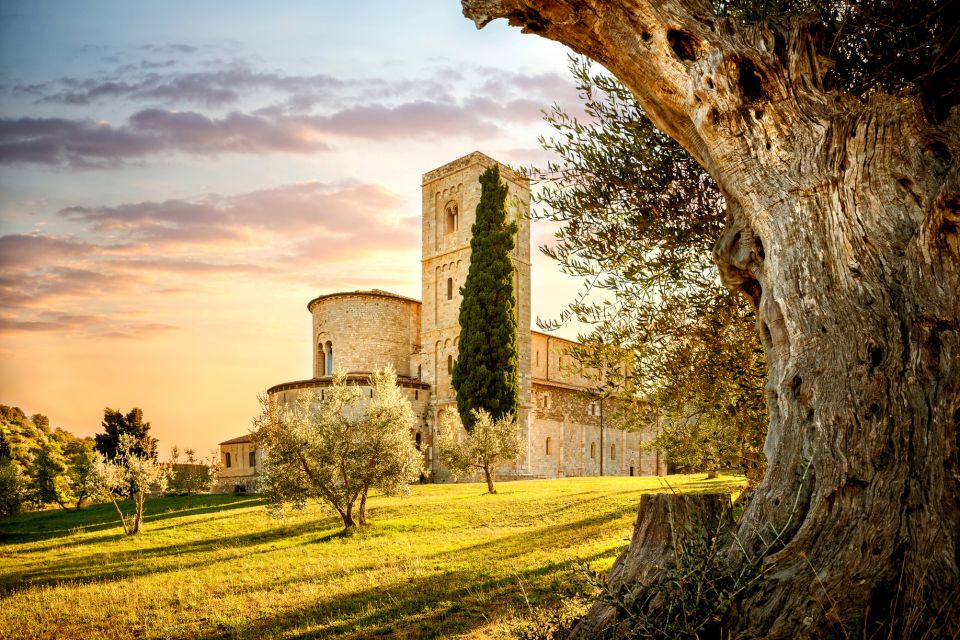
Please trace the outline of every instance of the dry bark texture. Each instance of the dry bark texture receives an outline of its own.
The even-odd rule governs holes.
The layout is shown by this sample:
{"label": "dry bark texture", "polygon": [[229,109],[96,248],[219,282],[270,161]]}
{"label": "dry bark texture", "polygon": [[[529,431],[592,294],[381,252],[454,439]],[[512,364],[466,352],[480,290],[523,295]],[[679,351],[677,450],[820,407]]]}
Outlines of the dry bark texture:
{"label": "dry bark texture", "polygon": [[[863,618],[923,616],[932,631],[960,628],[955,602],[960,592],[960,471],[958,467],[960,420],[960,181],[960,108],[939,124],[929,123],[915,102],[878,93],[865,102],[823,86],[830,62],[816,54],[814,26],[798,18],[777,24],[743,25],[714,15],[708,2],[689,0],[463,0],[464,13],[480,26],[500,16],[529,33],[557,40],[603,64],[632,90],[656,125],[683,145],[721,186],[728,203],[729,223],[714,252],[724,284],[747,295],[759,309],[759,331],[769,361],[767,471],[739,524],[739,539],[750,543],[768,528],[790,525],[785,546],[765,559],[765,578],[728,624],[735,636],[747,638],[823,637]],[[737,562],[738,550],[730,547],[730,563]]]}
{"label": "dry bark texture", "polygon": [[[725,494],[682,495],[674,494],[642,495],[630,545],[616,560],[607,578],[608,589],[614,593],[625,590],[627,600],[636,595],[645,587],[658,580],[660,569],[675,564],[676,556],[690,534],[697,535],[705,529],[717,530],[719,525],[732,522],[730,497]],[[598,601],[571,632],[570,640],[586,640],[597,637],[609,637],[617,623],[617,609],[609,603]]]}

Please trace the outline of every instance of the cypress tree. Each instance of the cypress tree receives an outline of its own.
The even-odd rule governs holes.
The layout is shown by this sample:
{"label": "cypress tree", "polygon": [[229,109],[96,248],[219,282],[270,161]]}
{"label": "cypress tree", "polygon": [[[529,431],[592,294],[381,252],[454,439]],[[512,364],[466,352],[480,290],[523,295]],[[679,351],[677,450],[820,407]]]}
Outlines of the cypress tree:
{"label": "cypress tree", "polygon": [[514,248],[518,225],[514,222],[508,222],[506,208],[507,186],[501,181],[499,165],[495,165],[480,175],[481,197],[476,210],[476,220],[472,228],[470,268],[461,292],[459,354],[453,369],[452,382],[456,391],[458,411],[465,427],[471,432],[474,424],[473,410],[485,409],[495,420],[507,414],[516,415],[519,404],[518,329],[516,313],[516,294],[514,290],[514,266],[509,254]]}

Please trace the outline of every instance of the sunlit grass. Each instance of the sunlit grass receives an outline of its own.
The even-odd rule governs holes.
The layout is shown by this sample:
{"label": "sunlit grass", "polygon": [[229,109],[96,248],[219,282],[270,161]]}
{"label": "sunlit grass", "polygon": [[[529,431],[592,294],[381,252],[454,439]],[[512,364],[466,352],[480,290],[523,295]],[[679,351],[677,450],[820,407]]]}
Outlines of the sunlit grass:
{"label": "sunlit grass", "polygon": [[498,483],[498,495],[484,495],[485,484],[416,485],[410,498],[374,497],[370,503],[370,526],[349,536],[340,535],[339,517],[316,504],[283,520],[270,519],[256,496],[200,496],[149,500],[144,533],[125,538],[108,504],[73,512],[50,511],[0,521],[0,638],[215,638],[372,637],[417,638],[491,635],[531,604],[554,602],[570,592],[571,571],[581,560],[606,570],[627,543],[641,492],[681,491],[737,492],[743,484],[740,478],[722,476],[708,481],[702,475],[661,478],[584,478]]}

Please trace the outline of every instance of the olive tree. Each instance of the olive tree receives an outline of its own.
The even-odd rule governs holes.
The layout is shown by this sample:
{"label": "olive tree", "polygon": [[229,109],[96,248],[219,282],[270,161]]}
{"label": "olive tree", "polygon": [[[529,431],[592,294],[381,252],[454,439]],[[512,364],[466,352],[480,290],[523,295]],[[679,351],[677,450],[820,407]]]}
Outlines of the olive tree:
{"label": "olive tree", "polygon": [[[767,360],[766,398],[770,417],[765,441],[766,471],[737,525],[737,538],[747,549],[730,542],[720,551],[733,567],[751,553],[765,553],[764,576],[725,615],[724,626],[734,637],[824,637],[859,621],[910,621],[934,630],[960,628],[960,612],[950,603],[960,590],[960,446],[960,230],[960,82],[960,38],[954,3],[946,0],[833,2],[665,0],[463,0],[464,13],[480,27],[500,17],[530,33],[561,42],[604,65],[631,90],[653,123],[682,146],[713,178],[725,199],[727,216],[712,253],[725,286],[743,294],[756,309],[758,330]],[[780,533],[776,549],[759,544],[773,526]]]}
{"label": "olive tree", "polygon": [[[146,497],[153,491],[161,492],[165,489],[169,475],[169,466],[158,462],[151,456],[139,453],[137,437],[128,434],[121,434],[118,439],[116,454],[111,460],[97,452],[92,467],[87,475],[87,492],[91,497],[109,500],[114,506],[126,535],[135,535],[141,531]],[[119,501],[129,495],[133,502],[134,514],[124,514]]]}
{"label": "olive tree", "polygon": [[322,396],[316,391],[301,393],[292,403],[276,403],[265,397],[261,397],[261,412],[254,422],[254,440],[265,452],[260,488],[274,513],[282,515],[285,505],[302,510],[310,498],[328,504],[340,515],[345,529],[366,524],[366,503],[369,490],[376,489],[390,495],[409,494],[409,483],[418,479],[424,468],[424,456],[416,449],[411,432],[417,421],[411,406],[396,382],[396,375],[392,369],[372,373],[369,382],[373,397],[369,397],[359,385],[348,381],[344,371],[337,371]]}
{"label": "olive tree", "polygon": [[540,143],[554,158],[545,167],[530,170],[539,185],[532,217],[561,223],[552,243],[540,248],[565,272],[586,282],[583,290],[556,321],[539,321],[544,328],[554,328],[573,318],[591,327],[570,350],[589,383],[591,400],[613,399],[609,424],[628,429],[645,427],[659,414],[657,437],[649,446],[664,451],[674,470],[689,470],[739,467],[754,481],[762,474],[762,443],[768,417],[764,400],[765,364],[755,325],[756,315],[746,300],[723,287],[710,251],[722,231],[726,212],[718,186],[680,145],[656,129],[627,87],[583,57],[570,56],[570,69],[585,116],[574,116],[556,104],[543,117],[554,131]]}
{"label": "olive tree", "polygon": [[438,452],[441,462],[451,473],[455,479],[483,471],[489,494],[495,494],[495,474],[498,467],[515,462],[521,453],[521,444],[515,420],[511,413],[495,419],[485,409],[473,409],[473,431],[467,431],[453,412],[447,411],[442,416],[439,429]]}

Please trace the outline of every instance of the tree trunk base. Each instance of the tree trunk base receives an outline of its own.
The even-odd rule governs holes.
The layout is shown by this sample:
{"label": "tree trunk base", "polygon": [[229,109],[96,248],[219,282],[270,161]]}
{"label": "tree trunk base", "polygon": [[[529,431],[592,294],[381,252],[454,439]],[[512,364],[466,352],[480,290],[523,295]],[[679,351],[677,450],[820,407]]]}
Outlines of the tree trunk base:
{"label": "tree trunk base", "polygon": [[726,494],[681,495],[673,494],[642,495],[630,545],[616,560],[608,575],[606,589],[607,596],[597,601],[588,612],[573,628],[570,635],[570,640],[587,640],[616,637],[619,631],[627,631],[631,625],[624,620],[622,605],[629,605],[648,588],[662,579],[662,569],[675,565],[679,551],[691,537],[707,532],[712,533],[719,528],[733,524],[730,495]]}

